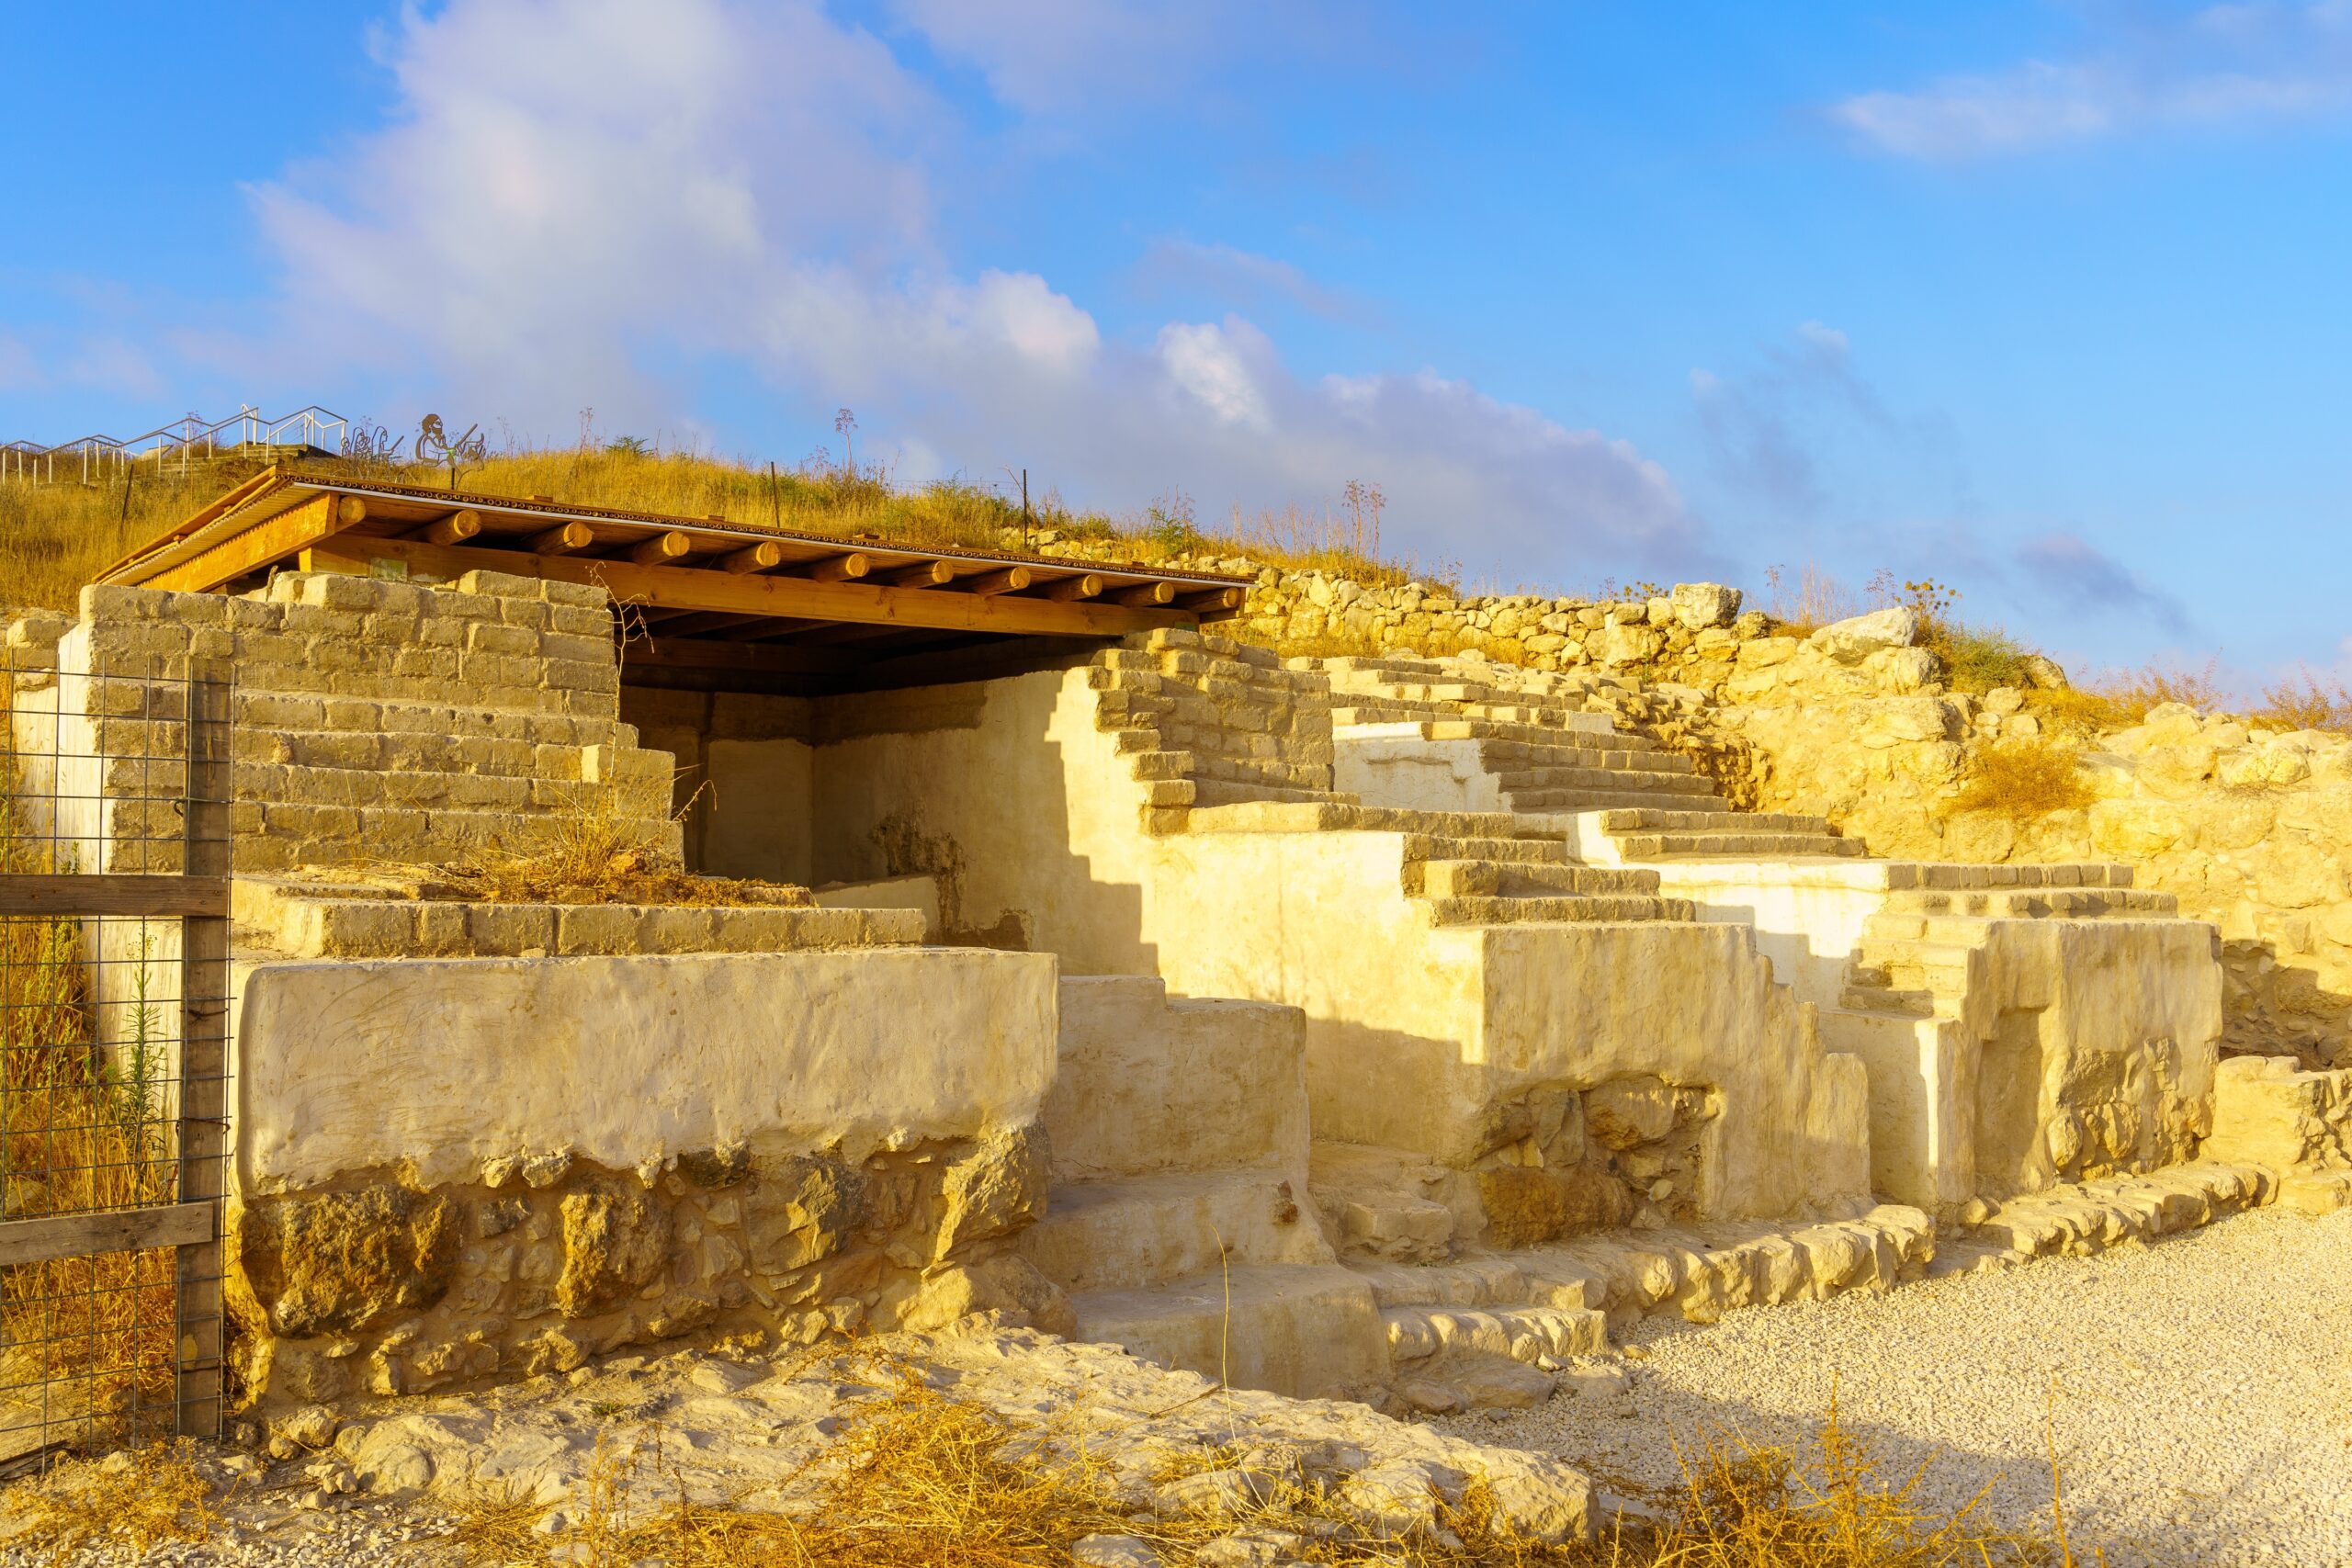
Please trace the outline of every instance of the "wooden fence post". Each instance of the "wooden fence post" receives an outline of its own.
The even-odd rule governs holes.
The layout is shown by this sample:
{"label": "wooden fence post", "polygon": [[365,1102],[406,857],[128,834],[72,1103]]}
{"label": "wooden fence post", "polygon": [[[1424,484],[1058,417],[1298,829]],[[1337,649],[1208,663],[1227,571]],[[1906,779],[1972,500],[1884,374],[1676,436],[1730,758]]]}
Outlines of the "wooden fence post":
{"label": "wooden fence post", "polygon": [[[220,1239],[228,1116],[229,919],[221,915],[184,918],[181,973],[183,1015],[180,1083],[178,1202],[210,1204],[213,1217],[204,1240],[179,1246],[176,1256],[176,1430],[186,1436],[218,1436],[224,1397],[223,1249]],[[232,872],[231,667],[225,660],[190,660],[187,730],[186,875],[226,879]]]}

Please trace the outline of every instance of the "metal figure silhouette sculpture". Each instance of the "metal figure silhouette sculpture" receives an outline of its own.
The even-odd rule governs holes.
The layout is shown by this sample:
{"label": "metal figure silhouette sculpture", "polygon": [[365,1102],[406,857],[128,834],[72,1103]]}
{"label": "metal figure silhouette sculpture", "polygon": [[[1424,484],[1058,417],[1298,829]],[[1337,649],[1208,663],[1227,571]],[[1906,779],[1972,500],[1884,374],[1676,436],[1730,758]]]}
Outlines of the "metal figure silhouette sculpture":
{"label": "metal figure silhouette sculpture", "polygon": [[486,439],[476,423],[452,441],[447,434],[439,414],[428,412],[423,419],[415,447],[417,457],[449,468],[449,490],[456,491],[460,473],[465,468],[479,467],[486,461]]}

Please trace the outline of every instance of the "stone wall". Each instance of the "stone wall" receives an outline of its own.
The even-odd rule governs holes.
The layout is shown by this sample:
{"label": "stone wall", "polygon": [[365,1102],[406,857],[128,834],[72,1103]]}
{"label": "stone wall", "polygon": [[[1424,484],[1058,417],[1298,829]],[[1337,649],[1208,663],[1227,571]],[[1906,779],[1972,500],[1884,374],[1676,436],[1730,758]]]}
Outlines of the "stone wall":
{"label": "stone wall", "polygon": [[604,816],[657,845],[672,846],[669,759],[637,747],[635,730],[617,720],[618,678],[611,615],[602,590],[477,571],[443,589],[336,574],[286,573],[246,597],[98,586],[85,589],[78,620],[28,616],[9,632],[27,662],[51,666],[55,677],[18,691],[13,711],[18,752],[60,754],[85,773],[64,787],[63,836],[85,870],[174,870],[186,749],[178,687],[196,660],[228,660],[234,671],[232,786],[236,869],[243,872],[361,861],[442,861],[493,844],[528,850],[582,816]]}
{"label": "stone wall", "polygon": [[[1488,1151],[1493,1107],[1533,1092],[1569,1091],[1644,1075],[1719,1097],[1723,1113],[1694,1123],[1709,1152],[1686,1173],[1706,1213],[1775,1213],[1864,1190],[1860,1063],[1825,1056],[1810,1010],[1776,984],[1746,930],[1661,920],[1623,925],[1433,926],[1429,908],[1407,889],[1408,830],[1324,830],[1316,804],[1276,801],[1222,808],[1277,815],[1207,832],[1191,778],[1162,779],[1139,761],[1186,757],[1157,719],[1123,702],[1098,665],[973,683],[904,710],[905,728],[828,740],[815,754],[817,879],[861,882],[914,873],[937,876],[948,930],[999,944],[1056,952],[1068,974],[1159,975],[1177,992],[1290,1003],[1307,1011],[1309,1078],[1318,1136],[1405,1148],[1464,1169]],[[1235,708],[1318,705],[1304,685],[1325,678],[1206,648],[1197,671],[1162,678],[1197,682]],[[1495,825],[1473,818],[1424,822],[1416,831],[1478,835]]]}
{"label": "stone wall", "polygon": [[[1236,634],[1315,652],[1389,651],[1494,661],[1481,677],[1509,683],[1510,668],[1601,674],[1588,706],[1685,752],[1735,806],[1827,817],[1880,855],[1987,863],[2118,860],[2134,867],[2137,886],[2176,895],[2182,914],[2222,929],[2227,981],[2224,1052],[2295,1055],[2311,1067],[2352,1061],[2352,736],[2262,727],[2174,705],[2153,710],[2143,723],[2102,733],[2050,698],[2065,676],[2045,659],[2024,660],[2026,684],[1975,693],[1951,689],[1915,611],[1893,607],[1798,635],[1718,584],[1683,584],[1657,596],[1613,601],[1523,595],[1463,597],[1433,583],[1368,584],[1317,571],[1289,571],[1241,555],[1179,555],[1177,562],[1256,576]],[[1993,749],[2046,744],[2077,750],[2089,804],[2022,818],[2007,811],[1955,809],[1981,760]],[[1085,541],[1048,540],[1048,553],[1097,554]]]}
{"label": "stone wall", "polygon": [[1010,1247],[1043,1209],[1050,1154],[1039,1120],[1055,1058],[1054,961],[1044,955],[904,949],[649,957],[274,963],[243,970],[236,1006],[235,1151],[228,1230],[239,1402],[262,1405],[419,1391],[571,1369],[591,1355],[686,1334],[761,1331],[790,1342],[866,1327],[934,1326],[976,1310],[1004,1309],[1045,1327],[1068,1327],[1067,1303]]}
{"label": "stone wall", "polygon": [[2238,1057],[2223,1065],[2217,1078],[2212,1132],[2204,1148],[2209,1158],[2260,1165],[2280,1174],[2279,1201],[2312,1213],[2328,1213],[2352,1200],[2352,1071],[2301,1071],[2292,1057]]}

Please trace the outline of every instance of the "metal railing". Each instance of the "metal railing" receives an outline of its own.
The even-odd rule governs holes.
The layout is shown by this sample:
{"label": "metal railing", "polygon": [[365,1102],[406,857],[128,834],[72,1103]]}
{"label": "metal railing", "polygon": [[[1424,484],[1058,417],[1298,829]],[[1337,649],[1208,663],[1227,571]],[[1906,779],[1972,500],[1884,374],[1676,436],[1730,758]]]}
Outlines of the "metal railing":
{"label": "metal railing", "polygon": [[266,418],[256,406],[243,405],[234,416],[209,422],[192,412],[159,428],[124,440],[95,434],[49,446],[20,439],[0,446],[0,477],[55,482],[61,475],[87,483],[118,477],[138,463],[152,462],[160,469],[176,461],[183,473],[194,463],[259,447],[302,446],[326,448],[341,452],[350,423],[345,417],[314,404],[278,419]]}

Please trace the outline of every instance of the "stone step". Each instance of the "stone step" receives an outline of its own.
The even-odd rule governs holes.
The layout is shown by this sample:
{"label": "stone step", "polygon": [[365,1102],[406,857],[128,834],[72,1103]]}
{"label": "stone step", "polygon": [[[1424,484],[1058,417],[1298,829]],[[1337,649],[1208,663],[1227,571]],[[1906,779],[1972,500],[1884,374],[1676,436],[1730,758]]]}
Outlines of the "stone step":
{"label": "stone step", "polygon": [[1209,778],[1193,780],[1194,792],[1192,804],[1197,807],[1228,806],[1250,803],[1309,804],[1349,799],[1329,791],[1300,789],[1273,784]]}
{"label": "stone step", "polygon": [[267,803],[338,807],[364,805],[526,815],[580,807],[590,789],[576,781],[491,773],[435,772],[420,769],[334,768],[240,761],[232,766],[232,786],[235,797]]}
{"label": "stone step", "polygon": [[1855,840],[1799,834],[1762,832],[1749,833],[1647,833],[1624,835],[1617,840],[1621,854],[1631,861],[1704,857],[1773,859],[1805,857],[1866,857],[1866,846]]}
{"label": "stone step", "polygon": [[1509,812],[1445,812],[1364,806],[1345,795],[1335,795],[1309,802],[1250,802],[1193,813],[1195,831],[1371,831],[1440,838],[1516,839],[1525,825]]}
{"label": "stone step", "polygon": [[1981,916],[1934,915],[1883,908],[1867,917],[1862,931],[1867,942],[1879,945],[1905,942],[1922,942],[1948,946],[1972,947],[1980,944],[1987,936],[1988,919]]}
{"label": "stone step", "polygon": [[1650,807],[1604,812],[1600,826],[1601,831],[1611,835],[1632,832],[1653,833],[1756,832],[1793,833],[1808,836],[1837,837],[1838,829],[1824,818],[1791,814],[1738,812],[1726,808],[1712,810],[1684,810]]}
{"label": "stone step", "polygon": [[1644,737],[1614,734],[1605,716],[1566,709],[1497,708],[1486,705],[1468,707],[1431,703],[1412,703],[1359,695],[1347,697],[1331,710],[1334,728],[1419,724],[1429,739],[1488,741],[1526,744],[1577,744],[1579,737],[1610,741],[1629,749],[1646,749]]}
{"label": "stone step", "polygon": [[1391,1370],[1385,1332],[1368,1284],[1343,1267],[1332,1266],[1243,1265],[1212,1269],[1159,1286],[1081,1292],[1072,1296],[1080,1340],[1114,1344],[1159,1365],[1199,1372],[1235,1387],[1261,1389],[1295,1397],[1322,1397],[1385,1382]]}
{"label": "stone step", "polygon": [[1546,895],[1657,897],[1659,874],[1648,871],[1588,867],[1543,862],[1521,863],[1469,858],[1407,862],[1403,890],[1410,896],[1442,898],[1496,897],[1523,897]]}
{"label": "stone step", "polygon": [[1607,1314],[1586,1307],[1518,1306],[1514,1307],[1413,1306],[1387,1307],[1381,1312],[1382,1329],[1392,1359],[1401,1372],[1431,1357],[1465,1351],[1499,1355],[1530,1364],[1602,1353],[1609,1348]]}
{"label": "stone step", "polygon": [[1473,860],[1508,863],[1518,865],[1575,863],[1565,841],[1536,838],[1488,837],[1452,837],[1413,833],[1404,839],[1404,860],[1408,863],[1435,860]]}
{"label": "stone step", "polygon": [[1588,804],[1596,800],[1638,803],[1647,801],[1678,801],[1712,804],[1717,800],[1711,782],[1696,775],[1689,775],[1594,770],[1579,784],[1542,789],[1505,792],[1515,811],[1557,813],[1610,808]]}
{"label": "stone step", "polygon": [[[585,748],[500,738],[469,738],[436,734],[288,729],[239,727],[232,731],[233,761],[239,763],[373,771],[413,771],[578,780]],[[651,758],[661,753],[629,753]]]}
{"label": "stone step", "polygon": [[1277,1170],[1176,1173],[1084,1182],[1057,1182],[1050,1189],[1047,1214],[1022,1234],[1016,1248],[1049,1280],[1069,1292],[1147,1287],[1201,1272],[1227,1260],[1234,1264],[1317,1264],[1331,1261],[1331,1253],[1291,1180]]}
{"label": "stone step", "polygon": [[1912,976],[1953,976],[1964,981],[1973,957],[1980,949],[1973,943],[1937,942],[1924,938],[1898,941],[1882,941],[1873,937],[1866,940],[1857,951],[1856,965],[1883,971],[1899,982]]}
{"label": "stone step", "polygon": [[1565,714],[1559,726],[1532,724],[1488,718],[1456,718],[1434,721],[1429,727],[1429,739],[1451,740],[1475,739],[1495,747],[1544,747],[1596,745],[1604,750],[1650,750],[1658,749],[1657,741],[1637,733],[1617,731],[1608,721],[1605,715]]}
{"label": "stone step", "polygon": [[1889,861],[1890,888],[1906,897],[1987,895],[2054,889],[2131,889],[2135,883],[2132,866],[2121,864],[2085,863],[2048,864],[1977,864]]}
{"label": "stone step", "polygon": [[1839,1009],[1855,1013],[1899,1016],[1907,1019],[1951,1018],[1957,1015],[1959,999],[1929,990],[1895,988],[1864,973],[1849,973],[1839,995]]}
{"label": "stone step", "polygon": [[1555,1266],[1555,1261],[1534,1252],[1472,1258],[1435,1263],[1350,1262],[1347,1266],[1372,1284],[1376,1303],[1385,1310],[1401,1307],[1543,1306],[1571,1310],[1602,1306],[1605,1281],[1596,1273],[1573,1266]]}
{"label": "stone step", "polygon": [[1510,796],[1516,811],[1528,816],[1561,817],[1637,809],[1645,802],[1665,798],[1693,801],[1713,798],[1693,795],[1661,795],[1658,792],[1646,790],[1598,789],[1532,792]]}
{"label": "stone step", "polygon": [[1468,721],[1528,727],[1544,730],[1556,728],[1570,731],[1589,728],[1595,718],[1607,722],[1605,716],[1591,715],[1577,707],[1498,699],[1461,704],[1458,712]]}
{"label": "stone step", "polygon": [[763,906],[687,906],[500,904],[373,897],[367,886],[344,890],[309,879],[288,883],[240,875],[232,885],[232,916],[243,937],[256,947],[291,958],[377,958],[572,956],[682,952],[781,952],[820,947],[910,945],[923,942],[927,925],[921,910]]}
{"label": "stone step", "polygon": [[[1590,752],[1633,752],[1646,757],[1672,755],[1643,735],[1611,730],[1566,731],[1535,739],[1509,739],[1485,734],[1471,738],[1480,739],[1480,758],[1492,772],[1519,766],[1576,765]],[[1474,727],[1483,731],[1498,728],[1489,724]]]}
{"label": "stone step", "polygon": [[1635,922],[1659,920],[1689,921],[1697,919],[1694,903],[1686,899],[1628,896],[1472,897],[1439,897],[1429,899],[1434,923],[1441,926],[1462,926],[1542,923]]}
{"label": "stone step", "polygon": [[1697,776],[1689,759],[1678,753],[1589,750],[1572,754],[1567,761],[1492,769],[1500,788],[1512,792],[1589,787],[1595,771],[1615,773],[1668,776],[1686,778]]}
{"label": "stone step", "polygon": [[1915,910],[1928,917],[1974,919],[1997,919],[2088,918],[2177,915],[2177,898],[2172,894],[2153,890],[2103,886],[2075,888],[2019,888],[1975,892],[1912,894],[1894,902],[1899,909]]}

